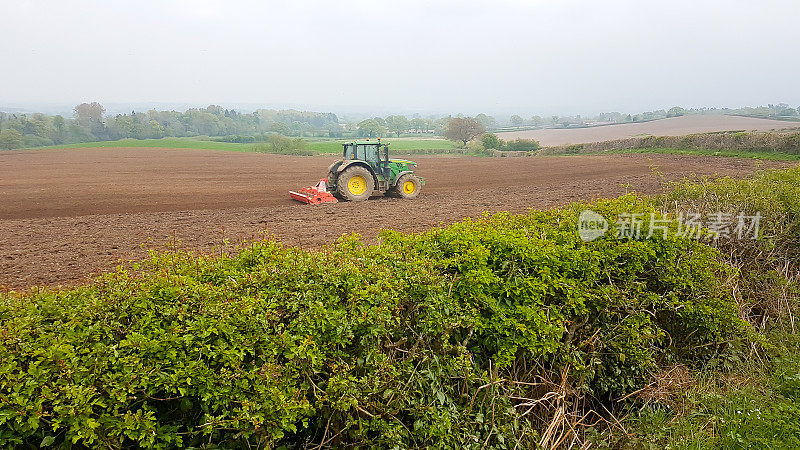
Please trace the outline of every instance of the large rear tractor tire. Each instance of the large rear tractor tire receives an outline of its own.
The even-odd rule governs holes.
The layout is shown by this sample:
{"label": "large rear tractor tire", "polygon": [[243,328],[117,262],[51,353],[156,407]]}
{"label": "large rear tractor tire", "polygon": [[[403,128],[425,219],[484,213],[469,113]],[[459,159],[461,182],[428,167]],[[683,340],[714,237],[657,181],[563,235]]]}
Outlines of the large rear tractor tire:
{"label": "large rear tractor tire", "polygon": [[413,199],[418,196],[422,186],[418,177],[412,174],[407,174],[400,177],[396,184],[394,191],[398,197],[406,199]]}
{"label": "large rear tractor tire", "polygon": [[372,195],[374,188],[374,180],[369,170],[361,166],[351,166],[343,171],[339,176],[337,180],[337,193],[340,198],[350,201],[365,201]]}

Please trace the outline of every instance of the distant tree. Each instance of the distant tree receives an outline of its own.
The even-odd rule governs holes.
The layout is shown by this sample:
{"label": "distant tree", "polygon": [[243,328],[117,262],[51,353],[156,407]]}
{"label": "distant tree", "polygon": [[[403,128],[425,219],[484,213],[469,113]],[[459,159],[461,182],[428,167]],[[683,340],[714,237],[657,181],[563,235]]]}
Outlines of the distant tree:
{"label": "distant tree", "polygon": [[188,132],[193,135],[199,135],[216,136],[220,134],[220,117],[213,113],[209,112],[205,109],[190,109],[185,113],[184,118]]}
{"label": "distant tree", "polygon": [[97,141],[97,137],[90,132],[86,127],[81,126],[75,122],[70,122],[68,125],[68,133],[66,141],[68,143],[93,142],[92,141]]}
{"label": "distant tree", "polygon": [[348,120],[345,124],[344,129],[349,132],[357,132],[358,126],[356,122],[352,120]]}
{"label": "distant tree", "polygon": [[472,118],[450,118],[445,129],[444,136],[449,140],[462,143],[465,148],[468,142],[481,135],[485,132],[484,126]]}
{"label": "distant tree", "polygon": [[518,115],[512,115],[509,120],[511,125],[515,127],[519,127],[523,125],[524,125],[524,119]]}
{"label": "distant tree", "polygon": [[289,134],[290,128],[287,124],[280,122],[271,122],[268,127],[268,131],[284,135]]}
{"label": "distant tree", "polygon": [[537,115],[533,115],[530,119],[534,126],[540,126],[544,124],[545,122],[543,118]]}
{"label": "distant tree", "polygon": [[450,120],[453,117],[449,117],[445,118],[432,119],[428,120],[428,124],[429,130],[433,130],[435,134],[444,135]]}
{"label": "distant tree", "polygon": [[53,130],[52,124],[48,117],[41,113],[37,113],[32,115],[30,122],[32,127],[32,134],[33,134],[39,137],[46,138],[50,135]]}
{"label": "distant tree", "polygon": [[96,102],[84,103],[77,105],[74,109],[75,116],[79,123],[83,125],[89,125],[102,122],[103,117],[105,110],[101,104]]}
{"label": "distant tree", "polygon": [[385,121],[388,131],[395,133],[398,137],[404,132],[408,130],[410,126],[410,122],[405,116],[399,115],[391,115],[386,118]]}
{"label": "distant tree", "polygon": [[158,139],[166,136],[166,129],[158,122],[154,120],[150,120],[148,123],[148,127],[146,131],[146,134],[148,138]]}
{"label": "distant tree", "polygon": [[55,115],[52,120],[54,126],[58,132],[62,132],[64,129],[65,123],[65,119],[60,115]]}
{"label": "distant tree", "polygon": [[343,135],[342,131],[342,127],[338,124],[327,124],[322,129],[326,132],[328,137],[333,138],[339,138]]}
{"label": "distant tree", "polygon": [[686,114],[686,112],[684,108],[678,106],[674,106],[667,111],[666,117],[677,117],[682,116]]}
{"label": "distant tree", "polygon": [[358,135],[362,137],[380,137],[386,133],[386,127],[381,124],[375,119],[367,119],[358,123]]}
{"label": "distant tree", "polygon": [[212,104],[206,107],[206,112],[217,115],[222,115],[224,111],[224,110],[221,106]]}
{"label": "distant tree", "polygon": [[499,150],[503,148],[504,141],[497,136],[496,134],[492,133],[484,133],[481,137],[481,141],[483,145],[484,149],[492,149]]}
{"label": "distant tree", "polygon": [[105,136],[106,132],[103,122],[103,117],[105,110],[103,106],[95,101],[91,103],[83,103],[76,106],[74,110],[75,116],[79,125],[89,130],[91,134],[97,137],[101,137]]}
{"label": "distant tree", "polygon": [[494,117],[481,113],[476,116],[474,119],[482,125],[487,129],[493,129],[496,125],[496,121]]}
{"label": "distant tree", "polygon": [[57,116],[52,117],[52,125],[53,127],[50,133],[50,137],[54,144],[60,144],[64,143],[65,138],[66,134],[66,123],[64,118],[60,115],[55,115]]}
{"label": "distant tree", "polygon": [[290,130],[289,134],[292,136],[299,136],[301,137],[307,135],[313,134],[314,129],[312,125],[306,122],[294,121],[290,126]]}
{"label": "distant tree", "polygon": [[421,118],[415,118],[411,120],[411,127],[416,131],[422,133],[427,132],[429,128],[428,124],[426,120]]}
{"label": "distant tree", "polygon": [[23,143],[22,134],[18,131],[14,129],[3,129],[0,133],[0,148],[9,150],[12,149],[21,148]]}
{"label": "distant tree", "polygon": [[551,117],[552,121],[552,122],[554,125],[558,123],[558,121],[559,117],[554,115],[554,116]]}

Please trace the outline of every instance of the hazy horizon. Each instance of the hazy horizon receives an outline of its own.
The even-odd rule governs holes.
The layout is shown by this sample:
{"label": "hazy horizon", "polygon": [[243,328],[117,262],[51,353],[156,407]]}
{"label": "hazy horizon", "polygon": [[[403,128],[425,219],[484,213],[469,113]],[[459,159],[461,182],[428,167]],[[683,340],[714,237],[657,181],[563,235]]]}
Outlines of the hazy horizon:
{"label": "hazy horizon", "polygon": [[396,112],[410,114],[589,114],[607,111],[636,112],[679,107],[741,107],[783,102],[800,107],[800,91],[795,84],[800,62],[794,57],[800,32],[796,25],[800,4],[786,0],[647,3],[632,1],[592,2],[588,1],[408,2],[390,4],[349,1],[333,3],[299,2],[274,4],[249,1],[223,3],[184,0],[169,2],[144,1],[128,4],[88,1],[71,2],[23,1],[4,5],[4,39],[0,39],[0,56],[7,66],[0,74],[0,108],[27,108],[33,106],[60,108],[92,100],[108,105],[209,105],[291,108],[351,114]]}

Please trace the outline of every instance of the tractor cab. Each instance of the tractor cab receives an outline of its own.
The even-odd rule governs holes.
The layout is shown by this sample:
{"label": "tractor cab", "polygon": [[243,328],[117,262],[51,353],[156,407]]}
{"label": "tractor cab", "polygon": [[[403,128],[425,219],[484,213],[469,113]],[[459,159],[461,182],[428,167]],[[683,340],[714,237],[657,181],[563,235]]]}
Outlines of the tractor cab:
{"label": "tractor cab", "polygon": [[343,158],[347,160],[360,160],[372,162],[388,161],[388,144],[382,144],[380,138],[376,141],[368,141],[370,140],[352,142],[343,144]]}
{"label": "tractor cab", "polygon": [[389,179],[390,175],[390,171],[389,167],[390,163],[388,152],[388,144],[382,144],[379,137],[377,141],[371,141],[369,140],[352,142],[343,144],[343,159],[346,161],[362,161],[366,163],[379,178]]}

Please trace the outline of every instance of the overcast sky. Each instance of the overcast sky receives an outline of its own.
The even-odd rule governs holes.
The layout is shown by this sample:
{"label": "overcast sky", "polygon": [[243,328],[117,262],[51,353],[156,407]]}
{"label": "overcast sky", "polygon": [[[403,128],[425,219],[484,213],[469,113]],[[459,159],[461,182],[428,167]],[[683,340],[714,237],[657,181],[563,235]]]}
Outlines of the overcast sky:
{"label": "overcast sky", "polygon": [[104,103],[143,103],[244,104],[337,111],[363,109],[460,113],[580,114],[608,111],[636,112],[675,106],[744,106],[783,102],[800,107],[800,0],[697,0],[645,1],[641,0],[391,1],[266,1],[144,0],[130,1],[0,0],[0,106],[97,101]]}

